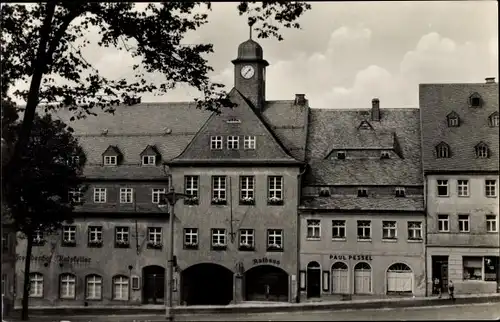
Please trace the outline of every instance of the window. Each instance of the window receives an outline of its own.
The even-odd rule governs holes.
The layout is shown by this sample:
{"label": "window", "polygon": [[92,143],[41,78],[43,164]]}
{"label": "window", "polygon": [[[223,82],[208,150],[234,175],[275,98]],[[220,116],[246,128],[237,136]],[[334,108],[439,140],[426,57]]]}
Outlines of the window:
{"label": "window", "polygon": [[383,221],[383,239],[395,239],[397,238],[397,234],[396,221]]}
{"label": "window", "polygon": [[358,197],[368,197],[368,192],[366,188],[358,188]]}
{"label": "window", "polygon": [[270,251],[283,251],[283,230],[279,229],[268,229],[267,234],[267,250]]}
{"label": "window", "polygon": [[332,220],[332,238],[335,239],[345,239],[346,237],[346,221],[344,220]]}
{"label": "window", "polygon": [[161,227],[149,227],[148,230],[148,242],[147,247],[151,249],[161,249],[162,247],[162,231]]}
{"label": "window", "polygon": [[124,276],[116,276],[114,277],[113,278],[113,300],[118,300],[125,301],[129,299],[129,281],[128,277]]}
{"label": "window", "polygon": [[94,191],[94,203],[106,203],[106,188],[95,188]]}
{"label": "window", "polygon": [[459,119],[458,115],[448,116],[448,127],[458,127],[460,122]]}
{"label": "window", "polygon": [[486,215],[486,231],[489,232],[495,233],[498,231],[498,227],[497,216],[495,215]]}
{"label": "window", "polygon": [[43,297],[43,290],[44,282],[43,275],[39,273],[30,273],[30,290],[29,297]]}
{"label": "window", "polygon": [[60,277],[60,298],[63,299],[74,299],[75,297],[76,291],[75,293],[76,287],[76,279],[75,275],[71,274],[62,274]]}
{"label": "window", "polygon": [[223,141],[222,136],[212,136],[210,140],[211,144],[211,149],[214,150],[220,150],[222,149],[222,145]]}
{"label": "window", "polygon": [[88,229],[88,246],[91,247],[101,247],[103,242],[103,238],[102,227],[100,226],[90,226]]}
{"label": "window", "polygon": [[218,250],[225,249],[227,245],[226,240],[226,230],[224,229],[212,229],[212,242],[211,244],[213,249]]}
{"label": "window", "polygon": [[152,155],[148,155],[150,156],[143,156],[142,159],[142,165],[155,165],[156,163],[156,156]]}
{"label": "window", "polygon": [[212,179],[212,204],[226,204],[226,177],[224,176],[213,176]]}
{"label": "window", "polygon": [[132,203],[133,201],[133,189],[131,188],[121,188],[120,191],[120,203]]}
{"label": "window", "polygon": [[197,249],[198,247],[198,229],[196,228],[185,228],[184,231],[184,247],[187,249]]}
{"label": "window", "polygon": [[81,189],[72,189],[68,192],[69,200],[70,201],[74,203],[80,203],[82,200],[82,193]]}
{"label": "window", "polygon": [[46,243],[45,242],[43,235],[43,232],[39,231],[35,231],[33,237],[33,246],[42,246]]}
{"label": "window", "polygon": [[420,222],[408,222],[408,239],[411,240],[422,240],[422,223]]}
{"label": "window", "polygon": [[468,215],[458,215],[458,224],[459,232],[470,232],[470,216]]}
{"label": "window", "polygon": [[477,158],[488,158],[489,156],[489,149],[487,145],[484,143],[482,142],[475,146],[475,153]]}
{"label": "window", "polygon": [[115,230],[115,247],[122,248],[128,248],[129,246],[129,227],[116,227]]}
{"label": "window", "polygon": [[469,181],[467,180],[458,180],[457,182],[458,196],[461,197],[468,197],[469,195]]}
{"label": "window", "polygon": [[255,203],[254,194],[254,186],[255,180],[254,176],[240,176],[240,204],[253,204]]}
{"label": "window", "polygon": [[254,136],[244,136],[244,149],[248,149],[251,150],[256,149],[256,137]]}
{"label": "window", "polygon": [[228,150],[238,150],[240,146],[240,139],[239,137],[230,135],[230,136],[227,137],[227,146]]}
{"label": "window", "polygon": [[159,203],[160,197],[161,194],[165,194],[166,193],[166,189],[164,188],[153,188],[152,191],[152,203],[157,204]]}
{"label": "window", "polygon": [[319,240],[321,235],[320,236],[321,225],[320,220],[307,220],[307,239]]}
{"label": "window", "polygon": [[371,239],[371,221],[359,220],[357,222],[357,228],[358,240],[367,240]]}
{"label": "window", "polygon": [[448,195],[448,180],[437,180],[437,195],[441,197],[447,197]]}
{"label": "window", "polygon": [[490,256],[492,257],[463,256],[463,279],[466,280],[491,281],[497,281],[498,261],[498,257]]}
{"label": "window", "polygon": [[405,188],[403,187],[396,187],[395,189],[395,193],[396,197],[405,197]]}
{"label": "window", "polygon": [[62,244],[64,246],[75,246],[76,244],[76,226],[63,226],[62,229],[62,239],[63,237]]}
{"label": "window", "polygon": [[482,101],[481,96],[477,93],[473,93],[473,94],[469,96],[469,106],[472,107],[481,107],[482,103]]}
{"label": "window", "polygon": [[117,156],[104,156],[104,165],[117,165]]}
{"label": "window", "polygon": [[492,127],[498,127],[500,122],[499,121],[499,116],[498,112],[495,112],[489,116],[489,125]]}
{"label": "window", "polygon": [[380,159],[390,159],[390,153],[386,151],[382,151],[380,157]]}
{"label": "window", "polygon": [[102,277],[101,277],[97,275],[90,275],[86,277],[86,293],[85,298],[88,300],[101,300],[102,298]]}
{"label": "window", "polygon": [[441,232],[449,232],[449,215],[438,215],[438,231]]}
{"label": "window", "polygon": [[437,158],[449,158],[450,156],[450,149],[447,143],[442,142],[436,146],[436,154]]}
{"label": "window", "polygon": [[239,246],[240,250],[253,250],[254,248],[254,230],[252,229],[240,229],[240,235]]}
{"label": "window", "polygon": [[488,197],[496,197],[496,180],[485,180],[485,195]]}
{"label": "window", "polygon": [[337,159],[341,160],[345,160],[346,158],[346,152],[344,151],[341,151],[337,152]]}
{"label": "window", "polygon": [[185,198],[184,200],[184,204],[194,205],[199,203],[198,190],[198,183],[199,179],[198,176],[185,176],[185,194],[186,194],[191,197],[189,198]]}
{"label": "window", "polygon": [[277,205],[282,205],[283,203],[283,177],[279,176],[269,176],[268,179],[268,204]]}

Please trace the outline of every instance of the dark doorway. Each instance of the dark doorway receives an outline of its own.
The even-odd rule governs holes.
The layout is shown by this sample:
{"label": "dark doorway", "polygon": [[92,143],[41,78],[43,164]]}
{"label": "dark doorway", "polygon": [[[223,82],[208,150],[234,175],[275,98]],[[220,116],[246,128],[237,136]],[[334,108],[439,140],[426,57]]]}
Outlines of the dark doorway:
{"label": "dark doorway", "polygon": [[159,304],[164,303],[165,289],[165,270],[163,267],[154,265],[152,266],[147,266],[143,268],[143,304]]}
{"label": "dark doorway", "polygon": [[[442,288],[443,292],[447,292],[448,282],[448,256],[432,256],[432,281],[434,286],[434,281],[437,277],[440,282],[440,287]],[[437,294],[438,292],[437,288],[433,287],[433,294]]]}
{"label": "dark doorway", "polygon": [[307,296],[308,298],[313,297],[320,297],[321,289],[320,283],[321,277],[321,271],[319,263],[315,262],[310,262],[307,267]]}
{"label": "dark doorway", "polygon": [[181,272],[182,287],[182,300],[187,305],[227,305],[233,300],[233,272],[223,266],[216,264],[203,263],[191,266]]}
{"label": "dark doorway", "polygon": [[287,302],[289,294],[288,287],[289,286],[288,275],[283,269],[270,265],[262,265],[251,268],[245,273],[245,288],[246,301],[266,300],[271,301],[280,301]]}

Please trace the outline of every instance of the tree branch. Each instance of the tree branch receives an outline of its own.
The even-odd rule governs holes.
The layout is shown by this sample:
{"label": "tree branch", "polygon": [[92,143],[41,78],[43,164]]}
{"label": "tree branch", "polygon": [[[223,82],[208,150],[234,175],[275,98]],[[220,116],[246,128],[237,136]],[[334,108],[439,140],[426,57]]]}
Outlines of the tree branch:
{"label": "tree branch", "polygon": [[59,29],[55,32],[54,36],[51,40],[48,49],[46,53],[47,61],[47,67],[52,66],[53,55],[63,36],[69,26],[73,20],[83,13],[85,11],[75,9],[65,16],[61,24]]}

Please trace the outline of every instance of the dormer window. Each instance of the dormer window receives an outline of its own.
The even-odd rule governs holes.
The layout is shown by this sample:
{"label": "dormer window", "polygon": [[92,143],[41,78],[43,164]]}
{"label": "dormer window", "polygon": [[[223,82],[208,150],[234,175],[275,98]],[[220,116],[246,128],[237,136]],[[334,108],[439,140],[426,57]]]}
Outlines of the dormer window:
{"label": "dormer window", "polygon": [[155,165],[156,163],[156,156],[152,155],[142,156],[142,165]]}
{"label": "dormer window", "polygon": [[161,156],[158,151],[154,145],[148,145],[140,154],[141,162],[143,166],[152,166],[156,165]]}
{"label": "dormer window", "polygon": [[222,148],[222,143],[223,145],[222,139],[223,141],[222,136],[212,136],[210,140],[210,145],[212,150],[221,150]]}
{"label": "dormer window", "polygon": [[235,150],[239,149],[239,137],[237,136],[228,136],[227,139],[227,148],[231,150]]}
{"label": "dormer window", "polygon": [[439,158],[449,158],[450,156],[450,149],[447,143],[441,142],[436,147],[436,157]]}
{"label": "dormer window", "polygon": [[341,160],[345,160],[346,158],[346,152],[344,151],[341,151],[337,152],[337,159]]}
{"label": "dormer window", "polygon": [[368,197],[368,192],[366,188],[358,188],[358,197]]}
{"label": "dormer window", "polygon": [[487,145],[483,142],[480,142],[475,148],[475,153],[477,158],[488,158],[489,156],[489,149]]}
{"label": "dormer window", "polygon": [[390,153],[387,151],[382,151],[380,157],[380,159],[390,159]]}
{"label": "dormer window", "polygon": [[110,145],[105,151],[102,155],[103,159],[103,164],[107,166],[116,166],[121,161],[121,157],[122,155],[120,151],[117,146]]}
{"label": "dormer window", "polygon": [[405,195],[405,188],[403,187],[396,187],[395,192],[396,197],[405,197],[406,193]]}
{"label": "dormer window", "polygon": [[469,100],[469,106],[477,108],[482,106],[482,99],[480,95],[477,92],[470,95]]}
{"label": "dormer window", "polygon": [[117,165],[117,156],[104,156],[104,165]]}
{"label": "dormer window", "polygon": [[460,119],[458,114],[454,112],[449,113],[447,116],[448,127],[459,127],[460,125]]}
{"label": "dormer window", "polygon": [[493,112],[489,117],[489,126],[492,127],[499,127],[499,116],[498,112]]}
{"label": "dormer window", "polygon": [[373,128],[369,122],[365,120],[363,120],[358,127],[358,129],[371,130],[369,129],[373,130]]}

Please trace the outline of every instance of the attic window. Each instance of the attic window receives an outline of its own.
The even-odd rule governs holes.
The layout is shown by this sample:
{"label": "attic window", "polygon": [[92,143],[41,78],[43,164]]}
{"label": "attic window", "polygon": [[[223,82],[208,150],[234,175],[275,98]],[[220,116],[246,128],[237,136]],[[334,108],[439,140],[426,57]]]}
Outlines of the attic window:
{"label": "attic window", "polygon": [[489,126],[492,127],[498,127],[499,125],[499,116],[498,112],[493,112],[489,117]]}
{"label": "attic window", "polygon": [[449,158],[450,154],[450,149],[447,143],[441,142],[436,147],[436,157],[439,158]]}
{"label": "attic window", "polygon": [[460,125],[460,119],[458,115],[454,112],[453,112],[447,115],[448,128],[449,127],[459,127]]}
{"label": "attic window", "polygon": [[481,107],[482,103],[482,99],[480,95],[476,92],[477,93],[473,93],[469,98],[469,106],[472,107]]}
{"label": "attic window", "polygon": [[221,150],[222,148],[222,136],[212,136],[210,140],[211,143],[210,144],[212,150]]}
{"label": "attic window", "polygon": [[390,153],[387,151],[382,151],[381,154],[380,159],[390,159]]}
{"label": "attic window", "polygon": [[142,157],[142,165],[155,165],[156,163],[156,156],[152,155],[147,155]]}
{"label": "attic window", "polygon": [[104,156],[104,165],[117,165],[117,156]]}
{"label": "attic window", "polygon": [[358,128],[359,129],[367,130],[372,129],[373,129],[369,122],[365,120],[361,122]]}
{"label": "attic window", "polygon": [[396,187],[395,192],[396,197],[405,197],[405,188],[403,187]]}
{"label": "attic window", "polygon": [[337,159],[341,160],[345,160],[346,158],[346,152],[344,151],[341,151],[337,152]]}
{"label": "attic window", "polygon": [[231,119],[226,120],[226,123],[231,124],[240,124],[241,122],[241,120],[233,118]]}
{"label": "attic window", "polygon": [[368,192],[366,188],[358,188],[358,197],[368,197]]}
{"label": "attic window", "polygon": [[489,156],[489,151],[488,147],[485,143],[481,142],[475,147],[475,153],[477,158],[488,158]]}

